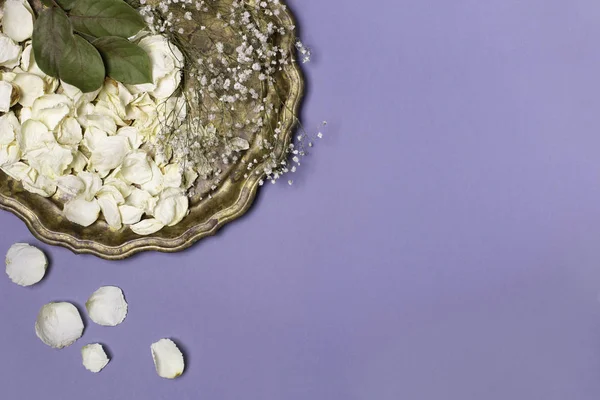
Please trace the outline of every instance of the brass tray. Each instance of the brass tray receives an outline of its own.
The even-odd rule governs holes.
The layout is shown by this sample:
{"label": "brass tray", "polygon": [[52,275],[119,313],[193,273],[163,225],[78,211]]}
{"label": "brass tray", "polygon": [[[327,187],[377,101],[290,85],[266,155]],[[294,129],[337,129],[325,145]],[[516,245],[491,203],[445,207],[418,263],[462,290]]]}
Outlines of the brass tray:
{"label": "brass tray", "polygon": [[[89,253],[105,259],[117,260],[126,258],[142,251],[176,252],[187,248],[200,239],[214,234],[225,224],[241,216],[250,208],[256,195],[260,182],[265,176],[260,163],[248,169],[248,162],[262,157],[264,151],[258,145],[262,132],[252,138],[251,146],[228,172],[227,176],[209,198],[196,196],[190,199],[190,213],[177,225],[165,228],[155,234],[141,237],[125,227],[118,231],[110,230],[105,221],[99,220],[87,228],[69,222],[62,214],[62,204],[54,198],[45,198],[25,191],[19,182],[13,180],[0,170],[0,208],[11,212],[23,220],[34,236],[45,243],[66,247],[76,253]],[[291,62],[277,75],[277,94],[283,101],[280,111],[281,133],[274,151],[282,162],[287,156],[286,150],[291,142],[304,89],[304,81],[297,62]],[[279,46],[294,54],[295,38],[293,34],[288,34],[280,38]],[[286,13],[280,16],[286,24],[295,25],[294,17],[288,7]]]}

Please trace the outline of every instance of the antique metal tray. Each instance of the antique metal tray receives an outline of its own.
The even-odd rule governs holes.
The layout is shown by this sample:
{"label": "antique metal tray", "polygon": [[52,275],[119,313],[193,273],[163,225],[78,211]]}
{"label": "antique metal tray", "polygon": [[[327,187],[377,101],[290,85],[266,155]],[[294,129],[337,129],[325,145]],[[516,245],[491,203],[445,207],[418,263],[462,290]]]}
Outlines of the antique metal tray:
{"label": "antique metal tray", "polygon": [[[202,238],[213,235],[225,224],[243,215],[251,206],[259,187],[259,183],[264,177],[260,163],[248,169],[248,162],[255,159],[261,159],[264,151],[259,144],[261,136],[267,132],[261,132],[249,139],[251,146],[230,169],[210,197],[205,193],[200,193],[190,199],[190,213],[183,221],[172,227],[167,227],[155,234],[148,236],[140,236],[125,227],[117,231],[111,230],[103,220],[99,220],[87,228],[71,223],[63,217],[62,210],[63,204],[55,198],[45,198],[25,191],[19,182],[13,180],[0,171],[0,208],[11,212],[23,220],[35,237],[49,244],[63,246],[77,253],[88,253],[107,259],[123,259],[139,252],[151,250],[166,252],[174,252],[183,250]],[[274,150],[281,161],[287,156],[286,150],[292,140],[295,123],[304,89],[304,81],[296,61],[285,66],[277,76],[276,95],[283,100],[279,114],[282,132]],[[281,37],[278,45],[294,54],[295,36],[289,34]],[[280,17],[287,23],[294,25],[293,17],[288,7],[286,13]]]}

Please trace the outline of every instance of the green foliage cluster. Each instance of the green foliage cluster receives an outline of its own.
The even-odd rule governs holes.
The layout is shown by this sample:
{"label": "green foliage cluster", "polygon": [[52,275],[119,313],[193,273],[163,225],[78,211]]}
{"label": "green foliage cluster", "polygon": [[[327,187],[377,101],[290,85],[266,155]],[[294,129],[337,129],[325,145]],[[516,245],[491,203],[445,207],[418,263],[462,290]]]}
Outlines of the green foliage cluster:
{"label": "green foliage cluster", "polygon": [[144,20],[138,12],[122,0],[41,0],[46,7],[39,14],[34,26],[32,44],[35,58],[39,68],[47,74],[77,87],[84,92],[91,92],[101,87],[106,75],[124,84],[138,84],[152,82],[152,73],[150,57],[142,48],[128,40],[146,27]]}

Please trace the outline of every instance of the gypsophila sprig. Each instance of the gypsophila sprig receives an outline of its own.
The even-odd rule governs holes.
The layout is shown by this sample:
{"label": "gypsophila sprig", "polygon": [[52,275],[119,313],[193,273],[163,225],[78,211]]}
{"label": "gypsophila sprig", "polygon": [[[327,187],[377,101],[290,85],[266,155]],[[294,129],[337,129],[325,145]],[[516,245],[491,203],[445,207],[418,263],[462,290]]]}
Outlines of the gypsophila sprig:
{"label": "gypsophila sprig", "polygon": [[[216,189],[231,165],[239,162],[246,163],[248,172],[243,177],[251,173],[264,175],[264,179],[274,182],[286,173],[295,172],[308,147],[315,141],[296,120],[300,128],[297,143],[283,149],[278,148],[287,127],[282,127],[280,119],[283,113],[291,112],[277,94],[278,79],[284,68],[295,62],[294,54],[280,45],[281,38],[295,35],[295,25],[282,17],[287,7],[278,0],[259,1],[171,0],[141,0],[138,8],[152,31],[164,34],[183,51],[185,58],[183,93],[189,112],[184,118],[165,121],[156,148],[157,153],[170,157],[181,158],[185,164],[197,171],[203,180],[210,181],[212,185],[198,186],[199,193],[207,188]],[[263,151],[260,158],[250,160],[240,159],[240,152],[248,149],[254,139]],[[298,41],[294,42],[304,62],[310,61],[310,50]]]}

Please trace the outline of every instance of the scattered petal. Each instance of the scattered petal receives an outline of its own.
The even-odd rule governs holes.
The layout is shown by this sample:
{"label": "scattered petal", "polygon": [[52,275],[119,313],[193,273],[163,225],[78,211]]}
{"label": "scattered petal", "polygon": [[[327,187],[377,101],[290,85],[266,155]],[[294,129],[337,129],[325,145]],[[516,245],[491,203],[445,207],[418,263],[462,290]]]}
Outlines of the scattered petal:
{"label": "scattered petal", "polygon": [[83,364],[86,369],[94,373],[98,373],[109,363],[109,359],[101,344],[95,343],[97,344],[89,344],[84,346],[81,351]]}
{"label": "scattered petal", "polygon": [[162,339],[151,345],[151,351],[156,370],[158,375],[163,378],[172,379],[176,378],[183,374],[184,368],[185,368],[183,355],[175,343],[169,339]]}
{"label": "scattered petal", "polygon": [[116,326],[123,322],[127,314],[128,307],[121,289],[114,286],[104,286],[95,291],[90,297],[86,303],[86,308],[91,319],[96,323],[103,326]]}
{"label": "scattered petal", "polygon": [[13,282],[21,286],[30,286],[39,282],[44,276],[48,263],[46,257],[42,251],[37,248],[25,243],[15,243],[8,251],[6,257],[6,273]]}
{"label": "scattered petal", "polygon": [[78,310],[74,305],[66,302],[54,302],[44,305],[41,309],[38,314],[35,326],[36,334],[41,341],[47,345],[54,348],[63,348],[72,344],[82,336],[84,325]]}

